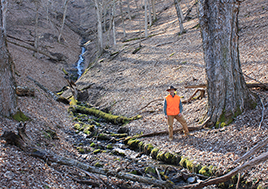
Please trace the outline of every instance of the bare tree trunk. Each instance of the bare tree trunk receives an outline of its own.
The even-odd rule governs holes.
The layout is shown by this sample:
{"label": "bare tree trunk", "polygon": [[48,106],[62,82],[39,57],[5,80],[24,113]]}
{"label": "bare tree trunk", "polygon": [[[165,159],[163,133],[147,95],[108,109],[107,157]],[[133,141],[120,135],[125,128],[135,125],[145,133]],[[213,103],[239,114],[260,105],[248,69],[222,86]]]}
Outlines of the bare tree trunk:
{"label": "bare tree trunk", "polygon": [[129,0],[127,0],[128,14],[129,20],[131,20],[131,14],[130,9]]}
{"label": "bare tree trunk", "polygon": [[155,0],[152,0],[152,7],[153,17],[153,21],[156,21],[156,11],[155,4]]}
{"label": "bare tree trunk", "polygon": [[174,2],[178,18],[180,27],[180,33],[181,35],[184,31],[183,22],[184,17],[183,19],[183,15],[179,2],[181,1],[179,0],[174,0]]}
{"label": "bare tree trunk", "polygon": [[203,41],[204,57],[206,64],[207,83],[208,101],[208,109],[207,116],[211,118],[210,124],[216,124],[217,127],[221,125],[229,124],[237,115],[242,113],[247,108],[254,108],[256,105],[256,97],[253,96],[248,89],[242,73],[239,57],[238,42],[238,20],[239,2],[235,0],[199,0],[199,12],[201,32]]}
{"label": "bare tree trunk", "polygon": [[8,8],[8,1],[6,0],[1,0],[1,4],[2,14],[2,27],[4,35],[6,36],[6,15]]}
{"label": "bare tree trunk", "polygon": [[122,6],[122,0],[119,0],[120,9],[121,17],[123,28],[124,39],[126,36],[125,25],[124,20]]}
{"label": "bare tree trunk", "polygon": [[65,0],[64,5],[64,10],[63,17],[62,26],[61,26],[58,38],[58,42],[60,42],[60,40],[64,26],[66,17],[67,9],[69,0]]}
{"label": "bare tree trunk", "polygon": [[148,36],[148,26],[147,13],[147,0],[144,0],[145,12],[145,38],[149,37]]}
{"label": "bare tree trunk", "polygon": [[39,12],[39,2],[36,0],[34,0],[35,5],[36,9],[35,24],[35,35],[34,42],[34,46],[37,51],[35,52],[34,52],[33,56],[36,57],[38,53],[38,38],[39,40],[38,33],[38,26],[39,14],[38,10]]}
{"label": "bare tree trunk", "polygon": [[113,4],[112,15],[112,25],[113,37],[113,41],[114,47],[116,44],[116,36],[115,21],[115,9],[116,11],[115,7],[116,3],[115,0],[113,0]]}
{"label": "bare tree trunk", "polygon": [[102,23],[101,15],[102,13],[101,6],[100,6],[98,1],[100,0],[93,0],[95,1],[95,5],[97,17],[98,24],[97,28],[98,34],[98,48],[99,54],[102,54],[103,50],[103,35],[101,21]]}
{"label": "bare tree trunk", "polygon": [[[149,21],[149,25],[152,26],[152,13],[150,3],[147,3],[148,9],[149,15],[148,13]],[[150,1],[151,0],[149,0],[149,1]]]}
{"label": "bare tree trunk", "polygon": [[14,65],[7,48],[6,38],[4,33],[3,18],[3,13],[5,12],[2,12],[3,8],[2,2],[1,0],[0,19],[1,26],[0,35],[0,90],[1,88],[0,97],[0,114],[4,116],[10,117],[11,115],[15,113],[17,104],[16,101],[15,88],[14,69]]}

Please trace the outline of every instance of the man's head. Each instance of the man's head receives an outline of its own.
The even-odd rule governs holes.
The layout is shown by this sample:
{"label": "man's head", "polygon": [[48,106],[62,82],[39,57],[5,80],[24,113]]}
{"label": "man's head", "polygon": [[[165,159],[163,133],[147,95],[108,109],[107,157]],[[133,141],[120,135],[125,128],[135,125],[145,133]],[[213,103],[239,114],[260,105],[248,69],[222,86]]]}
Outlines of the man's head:
{"label": "man's head", "polygon": [[171,86],[165,91],[168,91],[171,95],[175,95],[174,94],[177,89],[172,86]]}

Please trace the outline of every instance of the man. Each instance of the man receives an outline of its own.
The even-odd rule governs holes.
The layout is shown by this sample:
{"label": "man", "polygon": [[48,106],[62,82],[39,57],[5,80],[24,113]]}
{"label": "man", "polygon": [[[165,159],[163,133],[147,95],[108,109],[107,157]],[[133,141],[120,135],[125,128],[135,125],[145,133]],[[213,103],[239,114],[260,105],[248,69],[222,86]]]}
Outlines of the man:
{"label": "man", "polygon": [[181,114],[183,110],[182,104],[180,98],[175,92],[177,89],[172,86],[170,86],[170,88],[165,91],[168,91],[169,93],[170,94],[166,96],[164,102],[164,113],[166,118],[168,122],[169,138],[170,141],[174,140],[173,139],[173,126],[174,118],[180,122],[183,128],[185,136],[188,136],[189,134],[188,127],[185,119],[184,119],[182,114]]}

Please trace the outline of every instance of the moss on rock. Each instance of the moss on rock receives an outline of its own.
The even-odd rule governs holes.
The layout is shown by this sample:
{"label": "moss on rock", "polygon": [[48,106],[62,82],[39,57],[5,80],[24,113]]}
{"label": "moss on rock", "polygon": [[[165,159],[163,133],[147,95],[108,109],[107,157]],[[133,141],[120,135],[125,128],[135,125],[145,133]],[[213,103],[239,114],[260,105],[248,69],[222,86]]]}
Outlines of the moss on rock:
{"label": "moss on rock", "polygon": [[130,149],[134,149],[132,150],[138,149],[138,144],[139,146],[140,141],[136,139],[130,139],[127,144],[129,145]]}

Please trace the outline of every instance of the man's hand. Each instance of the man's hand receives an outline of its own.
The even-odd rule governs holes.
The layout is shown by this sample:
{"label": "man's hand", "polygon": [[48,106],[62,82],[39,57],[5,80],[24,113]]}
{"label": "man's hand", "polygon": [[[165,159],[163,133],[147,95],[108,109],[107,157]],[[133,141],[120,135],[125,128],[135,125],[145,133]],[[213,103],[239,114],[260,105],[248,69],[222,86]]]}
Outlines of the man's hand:
{"label": "man's hand", "polygon": [[180,113],[177,115],[180,117],[183,115]]}
{"label": "man's hand", "polygon": [[165,118],[168,119],[168,116],[166,114]]}

